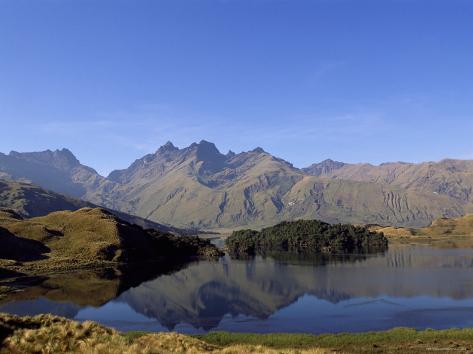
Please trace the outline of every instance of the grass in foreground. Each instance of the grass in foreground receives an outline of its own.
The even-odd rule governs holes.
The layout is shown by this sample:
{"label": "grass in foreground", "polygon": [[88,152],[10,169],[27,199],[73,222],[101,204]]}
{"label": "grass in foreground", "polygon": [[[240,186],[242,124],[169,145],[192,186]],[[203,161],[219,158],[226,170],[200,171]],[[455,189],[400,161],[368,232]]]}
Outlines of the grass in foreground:
{"label": "grass in foreground", "polygon": [[470,352],[473,347],[473,329],[454,329],[438,331],[432,330],[421,331],[405,328],[399,328],[384,332],[374,332],[355,334],[306,335],[302,334],[248,334],[217,332],[199,336],[190,336],[174,333],[156,333],[136,332],[122,333],[90,321],[81,323],[51,315],[40,315],[32,317],[19,317],[0,313],[0,353],[147,353],[228,353],[241,354],[245,353],[290,354],[303,353],[308,354],[331,353],[335,352],[342,353],[419,353],[434,352],[439,353]]}
{"label": "grass in foreground", "polygon": [[227,347],[237,345],[259,346],[279,350],[290,349],[303,351],[315,348],[347,353],[366,353],[377,352],[408,353],[433,352],[468,352],[473,351],[473,329],[424,330],[418,331],[408,328],[397,328],[392,330],[380,332],[352,333],[316,335],[300,334],[254,334],[215,332],[195,337],[210,344],[222,347]]}

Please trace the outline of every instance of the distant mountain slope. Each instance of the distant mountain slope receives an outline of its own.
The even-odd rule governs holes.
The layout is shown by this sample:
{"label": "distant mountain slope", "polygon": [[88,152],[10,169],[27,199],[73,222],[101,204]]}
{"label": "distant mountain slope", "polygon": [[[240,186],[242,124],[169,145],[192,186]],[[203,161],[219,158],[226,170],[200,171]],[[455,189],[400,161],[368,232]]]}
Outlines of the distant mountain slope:
{"label": "distant mountain slope", "polygon": [[[74,211],[86,207],[97,207],[94,204],[78,199],[68,197],[42,188],[29,183],[4,180],[0,179],[0,208],[11,209],[23,217],[27,218],[43,216],[52,212],[69,210]],[[108,210],[118,217],[130,223],[138,225],[144,228],[152,229],[179,234],[189,233],[189,231],[179,229],[153,222],[136,216],[113,210]]]}
{"label": "distant mountain slope", "polygon": [[337,179],[367,182],[372,182],[395,186],[405,189],[405,190],[444,195],[463,203],[473,204],[473,161],[446,159],[439,162],[428,162],[416,164],[410,163],[385,163],[378,166],[367,164],[348,164],[338,165],[337,168],[316,170],[311,167],[305,170],[312,175]]}
{"label": "distant mountain slope", "polygon": [[8,155],[0,153],[0,178],[27,181],[52,191],[73,197],[91,200],[88,196],[91,191],[95,191],[99,186],[103,187],[102,190],[106,190],[105,186],[111,183],[101,176],[92,168],[82,165],[70,151],[66,149],[52,151],[50,150],[39,152],[20,153],[12,151]]}
{"label": "distant mountain slope", "polygon": [[427,225],[436,215],[457,216],[463,213],[462,203],[439,195],[410,191],[377,183],[358,182],[324,179],[308,175],[285,161],[275,157],[260,148],[238,154],[221,154],[213,143],[202,141],[180,150],[168,142],[156,152],[134,162],[128,169],[112,172],[108,178],[116,185],[113,190],[117,198],[113,199],[112,207],[153,220],[162,220],[180,226],[193,226],[205,228],[272,225],[280,221],[301,218],[316,218],[330,222],[367,223],[374,222],[397,225],[416,226]]}
{"label": "distant mountain slope", "polygon": [[284,220],[292,220],[300,218],[317,219],[334,223],[376,223],[386,225],[417,227],[428,225],[435,218],[460,216],[472,208],[472,186],[470,168],[473,162],[449,160],[436,164],[387,164],[379,166],[363,165],[351,165],[329,160],[302,170],[283,160],[273,156],[260,148],[237,154],[230,152],[224,155],[210,142],[202,141],[181,149],[168,142],[155,152],[137,160],[126,169],[114,171],[107,177],[100,176],[92,169],[80,164],[68,150],[50,151],[39,153],[12,153],[0,156],[0,173],[7,174],[12,178],[34,181],[55,191],[77,196],[98,205],[155,221],[187,228],[250,227],[269,226]]}
{"label": "distant mountain slope", "polygon": [[0,208],[7,208],[12,209],[24,217],[31,217],[42,216],[54,211],[65,210],[76,210],[93,204],[80,200],[64,196],[54,192],[48,191],[40,187],[27,183],[4,180],[0,179]]}

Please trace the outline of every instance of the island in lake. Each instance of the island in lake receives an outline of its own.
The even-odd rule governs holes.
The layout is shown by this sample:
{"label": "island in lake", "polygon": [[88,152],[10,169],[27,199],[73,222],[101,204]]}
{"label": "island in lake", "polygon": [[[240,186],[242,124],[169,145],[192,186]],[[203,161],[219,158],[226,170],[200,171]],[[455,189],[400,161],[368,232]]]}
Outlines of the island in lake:
{"label": "island in lake", "polygon": [[234,231],[231,236],[226,239],[225,244],[228,251],[233,257],[257,255],[263,255],[274,252],[286,251],[292,253],[315,254],[342,254],[353,253],[357,254],[381,252],[386,250],[389,242],[383,233],[370,231],[368,227],[345,224],[337,224],[333,225],[317,220],[300,220],[283,222],[271,227],[265,228],[259,231],[249,229],[245,230]]}

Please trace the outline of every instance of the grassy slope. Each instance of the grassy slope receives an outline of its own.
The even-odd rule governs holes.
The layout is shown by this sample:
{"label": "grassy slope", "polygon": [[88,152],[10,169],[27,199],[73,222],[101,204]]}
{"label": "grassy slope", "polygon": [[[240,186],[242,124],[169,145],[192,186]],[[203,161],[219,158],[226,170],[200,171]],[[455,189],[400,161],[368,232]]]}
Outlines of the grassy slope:
{"label": "grassy slope", "polygon": [[469,214],[462,217],[449,219],[445,219],[445,218],[434,220],[432,224],[428,227],[417,230],[416,233],[418,235],[454,235],[473,236],[473,214]]}
{"label": "grassy slope", "polygon": [[[31,272],[44,269],[53,270],[69,269],[110,262],[115,263],[123,263],[149,261],[154,261],[162,259],[177,260],[181,257],[201,256],[206,257],[218,256],[216,249],[205,241],[194,238],[180,238],[175,236],[146,231],[140,227],[123,221],[107,211],[99,208],[83,208],[76,211],[62,211],[51,213],[45,216],[27,219],[22,219],[16,214],[0,211],[0,228],[6,232],[10,232],[8,240],[17,241],[17,245],[26,253],[32,249],[31,244],[25,244],[24,240],[33,241],[43,245],[47,248],[42,250],[38,256],[37,248],[33,249],[36,253],[28,257],[18,257],[16,252],[10,255],[0,255],[5,259],[20,261],[36,258],[34,262],[19,264],[20,268],[16,269],[14,264],[12,269]],[[3,267],[10,264],[2,261]],[[40,254],[44,259],[39,259]]]}
{"label": "grassy slope", "polygon": [[[12,233],[32,240],[39,241],[51,249],[50,257],[75,260],[112,260],[120,255],[118,251],[123,248],[123,241],[131,236],[134,231],[133,237],[140,239],[146,238],[144,231],[138,228],[134,229],[125,224],[121,227],[120,221],[112,215],[101,209],[84,208],[76,211],[62,211],[51,213],[45,216],[28,219],[7,219],[2,221],[2,226]],[[107,248],[117,249],[113,253],[106,253]]]}
{"label": "grassy slope", "polygon": [[400,236],[473,236],[473,214],[469,214],[464,216],[456,218],[443,218],[434,220],[430,226],[416,229],[412,228],[381,227],[375,229],[382,232],[391,237]]}
{"label": "grassy slope", "polygon": [[370,353],[374,352],[415,353],[430,351],[442,352],[469,351],[473,346],[473,329],[456,329],[440,331],[429,330],[423,331],[416,331],[412,329],[400,328],[384,332],[373,332],[358,334],[315,335],[293,334],[246,334],[217,332],[194,337],[173,333],[152,333],[134,332],[123,334],[89,321],[81,323],[50,315],[41,315],[33,317],[19,317],[0,313],[0,340],[2,344],[0,353],[22,353],[40,351],[44,353],[67,352],[94,353],[167,353],[172,352],[187,353],[326,353],[335,351],[347,353]]}
{"label": "grassy slope", "polygon": [[389,227],[385,227],[373,226],[372,229],[385,234],[392,242],[409,243],[426,243],[439,246],[450,247],[473,247],[473,214],[469,214],[464,216],[456,218],[443,218],[434,220],[430,226],[416,229],[415,228]]}
{"label": "grassy slope", "polygon": [[87,206],[91,206],[92,204],[76,199],[71,198],[49,191],[47,191],[37,186],[26,183],[6,180],[0,180],[0,208],[7,208],[12,209],[19,213],[25,217],[32,217],[44,215],[54,211],[63,210],[76,210]]}
{"label": "grassy slope", "polygon": [[416,353],[428,351],[444,352],[472,350],[473,346],[473,329],[453,329],[438,331],[432,330],[418,331],[407,328],[398,328],[389,331],[379,332],[371,332],[355,334],[333,334],[317,335],[295,334],[250,334],[219,332],[211,333],[197,337],[205,342],[223,347],[240,344],[256,346],[257,345],[280,350],[287,348],[302,350],[313,348],[319,348],[351,353],[393,352],[398,353]]}

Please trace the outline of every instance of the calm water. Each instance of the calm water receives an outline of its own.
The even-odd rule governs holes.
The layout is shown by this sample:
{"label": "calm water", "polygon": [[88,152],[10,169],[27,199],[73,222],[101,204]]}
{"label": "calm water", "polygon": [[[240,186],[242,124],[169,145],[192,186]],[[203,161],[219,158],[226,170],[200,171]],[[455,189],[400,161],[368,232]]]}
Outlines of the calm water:
{"label": "calm water", "polygon": [[378,330],[401,326],[421,328],[473,327],[473,249],[437,249],[426,247],[392,247],[385,254],[366,257],[340,257],[311,260],[258,258],[239,262],[225,257],[218,262],[198,262],[165,275],[147,272],[143,279],[136,278],[145,270],[134,270],[120,273],[109,271],[71,274],[47,278],[23,280],[23,289],[0,300],[0,311],[21,314],[52,313],[79,320],[94,320],[121,330],[178,331],[186,333],[201,333],[212,330],[251,332],[307,332],[311,333]]}

